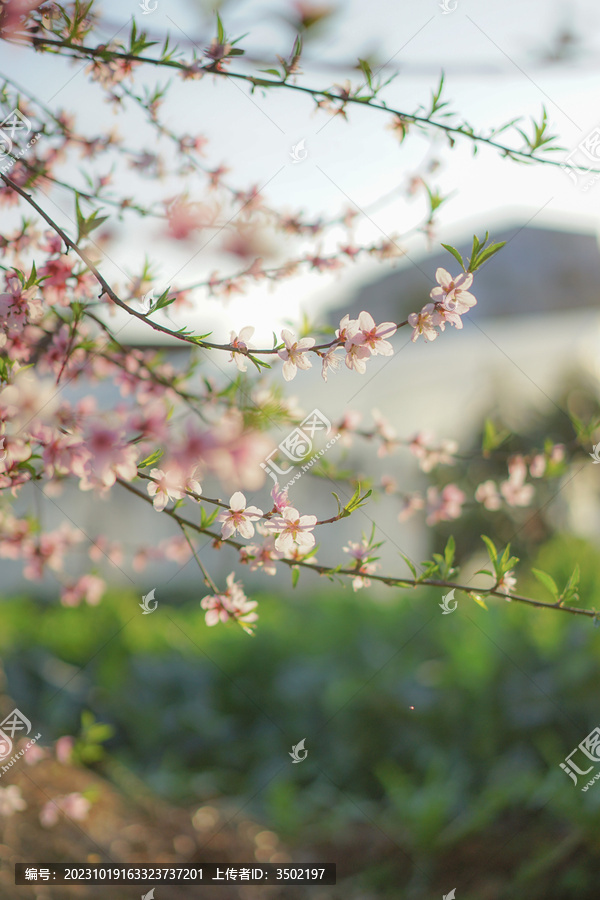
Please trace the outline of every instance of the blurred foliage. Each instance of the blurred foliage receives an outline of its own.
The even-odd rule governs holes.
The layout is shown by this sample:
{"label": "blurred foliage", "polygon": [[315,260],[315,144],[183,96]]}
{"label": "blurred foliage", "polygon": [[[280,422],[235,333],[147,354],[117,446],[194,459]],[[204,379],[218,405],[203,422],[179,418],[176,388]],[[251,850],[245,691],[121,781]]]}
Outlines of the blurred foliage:
{"label": "blurred foliage", "polygon": [[[390,892],[407,853],[425,884],[442,865],[445,878],[468,880],[470,869],[499,870],[503,891],[489,896],[514,897],[519,887],[531,898],[593,897],[591,875],[600,868],[600,789],[582,794],[559,768],[559,763],[596,725],[600,628],[560,612],[542,612],[497,600],[487,612],[462,595],[454,615],[441,616],[439,592],[428,589],[396,593],[336,591],[323,582],[321,591],[257,597],[261,619],[255,638],[234,627],[206,628],[198,597],[160,598],[156,614],[141,616],[137,594],[114,592],[99,607],[64,608],[20,598],[0,604],[0,643],[11,695],[47,740],[80,732],[81,713],[88,709],[96,719],[84,718],[88,744],[105,743],[108,759],[90,763],[105,772],[112,758],[130,767],[153,789],[182,805],[228,797],[258,816],[292,845],[323,848],[350,845],[356,831],[371,825],[381,845],[365,875],[380,897]],[[558,536],[545,543],[532,563],[564,584],[577,561],[582,569],[581,596],[585,605],[600,605],[600,578],[595,547],[571,537]],[[305,737],[308,759],[294,766],[287,753]],[[539,594],[540,584],[521,578],[519,590]],[[358,847],[354,858],[357,868],[366,865]],[[108,723],[115,731],[97,733],[98,723]],[[414,882],[405,896],[421,896]],[[477,848],[476,861],[463,862]]]}
{"label": "blurred foliage", "polygon": [[496,386],[496,399],[480,432],[474,436],[471,445],[462,449],[456,468],[441,467],[436,471],[438,487],[457,480],[470,498],[460,519],[439,524],[434,530],[436,546],[451,534],[455,537],[459,559],[461,563],[477,547],[481,533],[493,535],[497,546],[511,542],[513,550],[521,559],[530,560],[542,544],[566,527],[568,508],[567,492],[573,476],[565,462],[549,462],[544,478],[527,477],[527,482],[535,487],[535,496],[531,505],[526,507],[510,507],[505,504],[499,510],[489,511],[483,505],[472,500],[478,485],[490,479],[499,484],[507,478],[507,464],[510,457],[516,455],[530,456],[533,452],[542,453],[554,444],[564,444],[567,458],[579,456],[581,461],[574,462],[575,476],[588,462],[588,455],[596,439],[600,439],[600,401],[596,379],[580,370],[564,371],[562,389],[559,396],[547,404],[544,411],[530,406],[516,414],[503,398],[504,388],[500,382]]}

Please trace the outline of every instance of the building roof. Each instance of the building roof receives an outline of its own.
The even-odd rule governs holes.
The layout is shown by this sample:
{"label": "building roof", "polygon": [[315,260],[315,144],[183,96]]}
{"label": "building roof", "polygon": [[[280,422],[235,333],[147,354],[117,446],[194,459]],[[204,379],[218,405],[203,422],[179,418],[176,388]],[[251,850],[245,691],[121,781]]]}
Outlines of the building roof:
{"label": "building roof", "polygon": [[[507,229],[492,235],[493,242],[506,241],[506,246],[476,273],[473,292],[479,304],[468,314],[473,320],[517,315],[532,315],[571,309],[599,308],[600,294],[600,253],[596,237],[592,235],[534,227],[526,225]],[[344,303],[344,311],[355,317],[364,309],[372,313],[376,321],[401,321],[411,312],[418,312],[429,299],[429,292],[434,285],[435,270],[441,266],[458,275],[458,263],[445,251],[441,250],[422,257],[416,257],[404,266],[360,289],[353,300]],[[457,247],[465,260],[470,257],[471,245],[462,243]],[[330,324],[337,325],[336,313],[331,313]]]}

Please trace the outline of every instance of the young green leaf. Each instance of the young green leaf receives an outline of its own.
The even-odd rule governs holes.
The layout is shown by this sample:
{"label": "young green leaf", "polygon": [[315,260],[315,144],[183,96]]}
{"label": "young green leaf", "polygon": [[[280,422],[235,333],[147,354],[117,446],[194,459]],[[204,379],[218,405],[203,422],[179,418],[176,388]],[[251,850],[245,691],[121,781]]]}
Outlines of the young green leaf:
{"label": "young green leaf", "polygon": [[485,544],[487,548],[489,553],[490,559],[496,569],[497,555],[497,551],[494,544],[489,537],[481,534],[481,538]]}
{"label": "young green leaf", "polygon": [[557,584],[549,574],[541,570],[532,567],[531,571],[534,576],[551,594],[555,600],[559,600],[559,592]]}
{"label": "young green leaf", "polygon": [[450,245],[442,243],[441,246],[449,252],[458,262],[463,270],[466,271],[462,256],[457,249]]}

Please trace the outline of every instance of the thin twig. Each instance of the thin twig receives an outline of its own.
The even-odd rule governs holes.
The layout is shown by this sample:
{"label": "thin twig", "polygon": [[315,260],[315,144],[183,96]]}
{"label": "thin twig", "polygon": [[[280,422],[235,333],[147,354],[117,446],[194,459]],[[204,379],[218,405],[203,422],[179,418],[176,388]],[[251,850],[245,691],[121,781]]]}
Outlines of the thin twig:
{"label": "thin twig", "polygon": [[[507,594],[494,588],[490,589],[469,587],[453,581],[383,576],[369,573],[368,578],[393,587],[410,587],[417,588],[422,586],[451,588],[462,591],[470,595],[481,594],[488,596],[495,596],[506,601],[515,601],[539,608],[558,610],[571,614],[584,616],[595,619],[600,619],[600,613],[594,609],[591,610],[555,604],[511,593]],[[274,561],[283,563],[291,568],[300,567],[317,572],[321,575],[330,576],[338,575],[354,578],[358,575],[356,569],[333,568],[312,562],[282,558]],[[181,526],[185,526],[210,537],[220,544],[226,544],[239,551],[244,545],[230,538],[224,538],[206,528],[181,517],[175,511],[165,508],[163,511]],[[126,489],[146,502],[152,504],[151,498],[138,490],[129,483],[118,477],[117,482]]]}

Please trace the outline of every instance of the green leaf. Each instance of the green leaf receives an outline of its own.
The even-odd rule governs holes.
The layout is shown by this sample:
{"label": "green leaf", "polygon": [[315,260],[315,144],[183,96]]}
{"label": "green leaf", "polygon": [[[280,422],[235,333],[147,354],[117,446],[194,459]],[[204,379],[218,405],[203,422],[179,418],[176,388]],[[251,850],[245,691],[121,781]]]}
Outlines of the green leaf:
{"label": "green leaf", "polygon": [[418,578],[417,570],[413,563],[411,562],[407,556],[400,552],[400,555],[409,568],[415,580]]}
{"label": "green leaf", "polygon": [[483,432],[482,445],[482,449],[484,456],[489,456],[490,452],[501,446],[510,436],[510,432],[505,429],[501,429],[497,428],[493,421],[489,418],[485,420]]}
{"label": "green leaf", "polygon": [[486,248],[485,246],[489,238],[489,232],[486,231],[485,237],[481,243],[475,234],[474,234],[471,256],[469,263],[468,272],[473,272],[488,259],[502,248],[506,242],[501,242],[492,244]]}
{"label": "green leaf", "polygon": [[481,538],[485,544],[487,548],[489,553],[490,559],[494,565],[494,568],[496,568],[497,556],[497,551],[494,544],[489,537],[481,534]]}
{"label": "green leaf", "polygon": [[479,254],[478,259],[478,266],[480,266],[490,257],[498,252],[506,245],[506,241],[502,241],[491,244],[484,250]]}
{"label": "green leaf", "polygon": [[294,567],[293,566],[291,575],[292,577],[292,587],[295,588],[298,582],[300,575],[300,571],[299,567]]}
{"label": "green leaf", "polygon": [[372,72],[371,68],[369,64],[366,60],[359,58],[358,63],[359,67],[363,72],[368,83],[369,87],[372,87]]}
{"label": "green leaf", "polygon": [[562,602],[567,602],[579,599],[578,589],[580,574],[579,565],[576,563],[574,570],[567,583],[560,597]]}
{"label": "green leaf", "polygon": [[448,244],[441,243],[441,246],[454,256],[454,257],[458,262],[463,270],[466,271],[462,256],[457,249]]}
{"label": "green leaf", "polygon": [[225,34],[225,30],[220,16],[218,12],[216,12],[217,26],[217,39],[219,44],[224,44],[226,41]]}
{"label": "green leaf", "polygon": [[470,597],[480,606],[487,611],[488,608],[482,597],[477,594],[473,592],[468,592]]}
{"label": "green leaf", "polygon": [[149,311],[149,314],[166,307],[172,304],[177,299],[177,295],[175,295],[171,298],[168,297],[170,291],[170,287],[163,292],[160,296],[152,305]]}
{"label": "green leaf", "polygon": [[209,515],[204,508],[205,507],[201,507],[201,521],[200,523],[202,528],[208,528],[214,521],[217,517],[220,511],[218,507],[213,510]]}
{"label": "green leaf", "polygon": [[164,451],[159,448],[154,451],[140,463],[138,463],[138,468],[144,468],[153,467],[160,460],[163,455]]}
{"label": "green leaf", "polygon": [[424,560],[421,564],[423,571],[417,580],[420,582],[426,580],[435,574],[439,574],[439,564],[432,560]]}
{"label": "green leaf", "polygon": [[348,516],[353,512],[365,504],[367,499],[371,496],[373,490],[368,490],[364,495],[360,496],[361,485],[358,483],[352,497],[348,503],[347,503],[342,512],[342,517]]}
{"label": "green leaf", "polygon": [[80,197],[78,193],[75,193],[75,207],[78,230],[77,243],[84,239],[107,220],[109,216],[99,216],[99,210],[94,210],[92,214],[86,218],[81,210],[79,201]]}
{"label": "green leaf", "polygon": [[557,600],[559,596],[558,586],[552,577],[547,572],[533,568],[531,570],[536,579],[551,593],[553,597]]}

